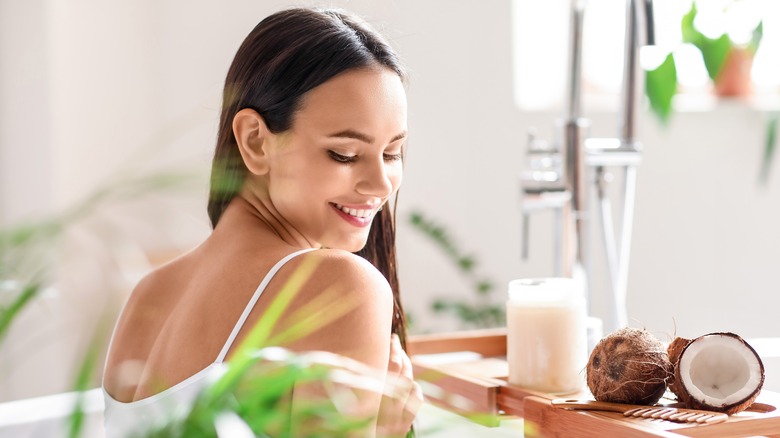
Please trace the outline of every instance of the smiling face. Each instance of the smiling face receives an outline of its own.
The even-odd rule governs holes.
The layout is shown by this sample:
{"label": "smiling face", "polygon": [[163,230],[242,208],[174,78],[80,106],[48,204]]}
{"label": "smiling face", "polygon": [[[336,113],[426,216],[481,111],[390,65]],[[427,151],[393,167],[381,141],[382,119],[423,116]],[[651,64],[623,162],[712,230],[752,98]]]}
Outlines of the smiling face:
{"label": "smiling face", "polygon": [[402,178],[402,156],[407,130],[406,96],[399,76],[387,68],[353,69],[340,74],[308,92],[294,118],[291,129],[272,138],[268,150],[268,172],[265,178],[269,208],[277,213],[281,223],[301,235],[312,245],[356,251],[365,245],[372,220],[377,211],[399,188]]}

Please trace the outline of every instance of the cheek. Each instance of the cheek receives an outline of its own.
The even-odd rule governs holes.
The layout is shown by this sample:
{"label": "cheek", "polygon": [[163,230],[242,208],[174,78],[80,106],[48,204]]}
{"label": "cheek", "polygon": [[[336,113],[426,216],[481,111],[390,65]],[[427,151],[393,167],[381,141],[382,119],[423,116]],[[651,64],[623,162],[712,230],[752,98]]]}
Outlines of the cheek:
{"label": "cheek", "polygon": [[403,169],[400,165],[388,171],[388,178],[393,188],[393,193],[395,193],[399,188],[402,182],[403,178]]}
{"label": "cheek", "polygon": [[303,155],[292,155],[279,161],[277,165],[271,168],[271,182],[281,191],[296,193],[305,196],[312,190],[316,191],[323,183],[328,181],[328,171],[327,167],[307,156]]}

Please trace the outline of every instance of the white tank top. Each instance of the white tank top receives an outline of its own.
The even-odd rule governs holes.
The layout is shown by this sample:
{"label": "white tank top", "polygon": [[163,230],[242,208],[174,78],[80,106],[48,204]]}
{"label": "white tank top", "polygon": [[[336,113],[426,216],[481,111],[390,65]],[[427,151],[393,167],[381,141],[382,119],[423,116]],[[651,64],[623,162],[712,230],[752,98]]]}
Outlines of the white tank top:
{"label": "white tank top", "polygon": [[[124,438],[129,436],[138,435],[151,427],[160,426],[173,419],[181,419],[188,413],[196,397],[202,389],[219,377],[225,369],[223,362],[228,351],[260,296],[279,269],[291,259],[300,254],[310,251],[314,249],[305,249],[288,255],[279,261],[268,273],[255,291],[215,361],[204,369],[173,386],[161,392],[143,399],[131,402],[119,402],[106,392],[104,384],[102,384],[105,403],[104,420],[106,438]],[[113,337],[113,333],[108,347],[110,352]]]}

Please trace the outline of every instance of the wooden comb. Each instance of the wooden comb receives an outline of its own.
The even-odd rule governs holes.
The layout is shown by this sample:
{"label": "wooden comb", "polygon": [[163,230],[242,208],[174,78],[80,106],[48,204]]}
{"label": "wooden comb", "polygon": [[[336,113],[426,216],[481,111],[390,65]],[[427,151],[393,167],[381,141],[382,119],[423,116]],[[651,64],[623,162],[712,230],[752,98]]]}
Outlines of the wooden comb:
{"label": "wooden comb", "polygon": [[592,400],[555,399],[551,402],[554,407],[566,409],[592,410],[616,412],[621,413],[627,417],[631,417],[668,420],[678,422],[704,424],[714,424],[724,422],[729,418],[727,414],[709,411],[679,408],[663,406],[651,406],[604,402]]}

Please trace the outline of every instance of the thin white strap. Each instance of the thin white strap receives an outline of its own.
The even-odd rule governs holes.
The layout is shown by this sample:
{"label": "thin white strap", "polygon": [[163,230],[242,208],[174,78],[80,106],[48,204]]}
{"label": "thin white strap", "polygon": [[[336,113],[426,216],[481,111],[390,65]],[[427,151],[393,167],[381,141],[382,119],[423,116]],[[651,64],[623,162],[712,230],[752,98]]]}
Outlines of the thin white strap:
{"label": "thin white strap", "polygon": [[216,363],[222,363],[226,357],[227,353],[256,303],[264,290],[278,271],[290,260],[298,255],[314,250],[314,248],[309,248],[303,250],[297,251],[284,257],[272,267],[254,293],[236,324],[220,353],[216,360]]}

